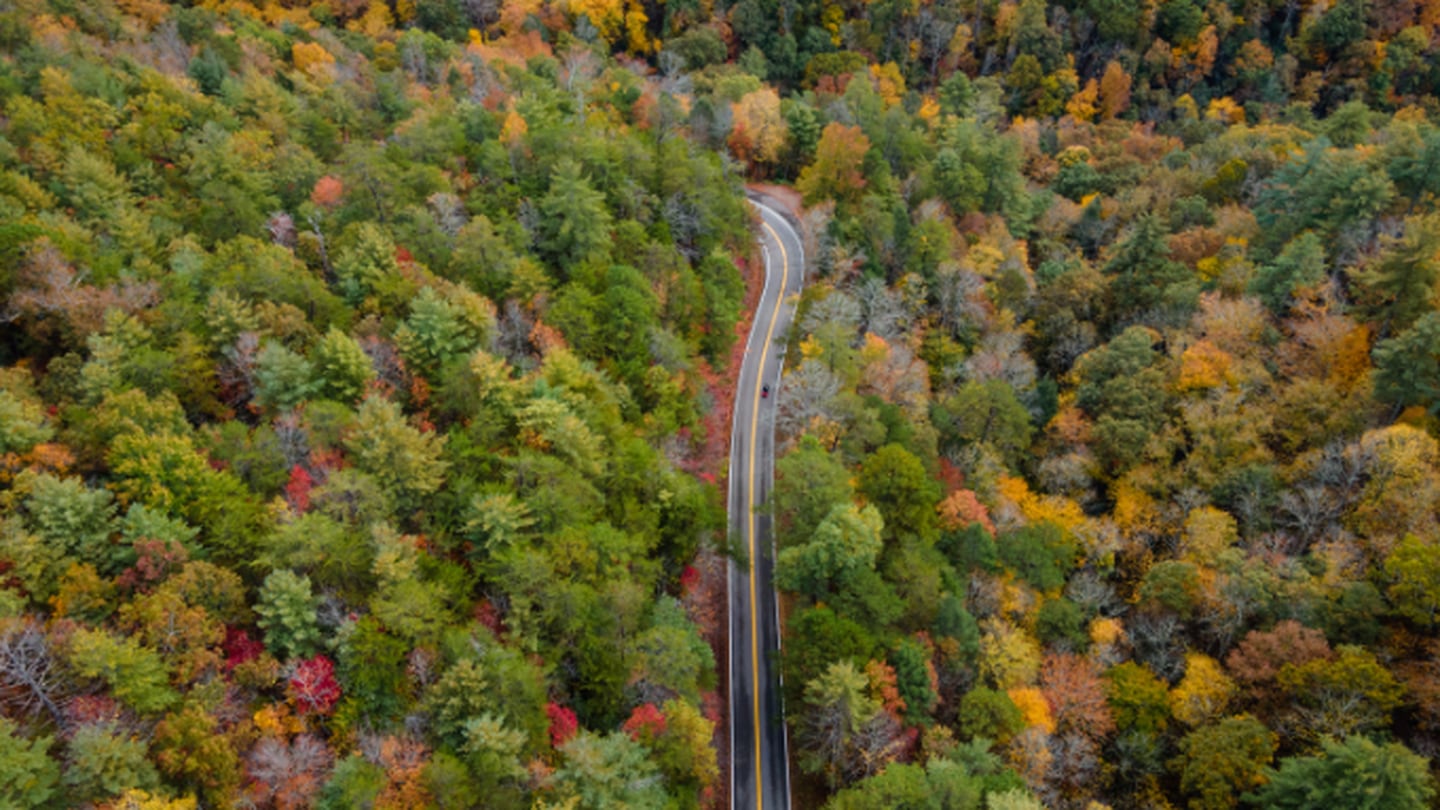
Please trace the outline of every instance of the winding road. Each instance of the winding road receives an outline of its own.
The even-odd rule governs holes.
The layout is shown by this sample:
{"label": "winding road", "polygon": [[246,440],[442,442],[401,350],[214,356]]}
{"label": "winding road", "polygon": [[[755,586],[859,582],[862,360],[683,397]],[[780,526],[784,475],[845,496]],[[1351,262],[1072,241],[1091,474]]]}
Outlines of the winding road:
{"label": "winding road", "polygon": [[[773,586],[774,542],[770,515],[756,512],[756,506],[766,503],[773,483],[775,414],[786,334],[794,314],[795,297],[803,284],[804,257],[801,239],[785,217],[754,194],[750,199],[760,214],[759,239],[765,265],[765,283],[747,343],[736,391],[728,495],[729,532],[744,547],[748,566],[730,562],[728,578],[730,661],[730,702],[731,800],[734,810],[787,810],[790,806],[787,741],[779,671],[780,628],[777,596]],[[768,398],[761,395],[765,383],[771,388]]]}

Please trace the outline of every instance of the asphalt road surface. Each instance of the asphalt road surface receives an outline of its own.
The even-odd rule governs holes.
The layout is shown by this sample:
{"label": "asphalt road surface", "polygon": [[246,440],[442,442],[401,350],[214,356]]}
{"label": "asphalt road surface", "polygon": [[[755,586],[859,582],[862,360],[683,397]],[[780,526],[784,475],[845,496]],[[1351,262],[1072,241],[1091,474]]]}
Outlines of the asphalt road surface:
{"label": "asphalt road surface", "polygon": [[[745,550],[749,565],[730,564],[728,577],[730,658],[731,806],[737,810],[786,810],[790,807],[787,744],[778,660],[780,641],[777,597],[773,586],[774,542],[770,517],[755,510],[767,502],[773,481],[775,407],[784,393],[779,385],[786,336],[803,279],[803,248],[799,236],[786,219],[760,199],[751,198],[761,216],[759,236],[767,276],[747,343],[736,391],[729,482],[729,531]],[[771,388],[768,396],[761,397],[764,384]]]}

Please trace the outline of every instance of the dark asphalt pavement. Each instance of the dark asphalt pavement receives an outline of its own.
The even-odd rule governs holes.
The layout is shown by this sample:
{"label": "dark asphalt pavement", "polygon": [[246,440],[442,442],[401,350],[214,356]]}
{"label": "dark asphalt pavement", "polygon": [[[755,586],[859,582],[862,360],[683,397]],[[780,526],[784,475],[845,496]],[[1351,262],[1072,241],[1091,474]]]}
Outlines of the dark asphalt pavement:
{"label": "dark asphalt pavement", "polygon": [[[729,530],[746,551],[751,566],[729,565],[730,641],[730,703],[732,806],[736,810],[787,810],[790,806],[786,740],[778,658],[780,643],[777,597],[773,585],[774,543],[770,517],[754,510],[767,502],[773,481],[775,407],[784,394],[780,381],[785,340],[804,277],[803,245],[792,225],[762,199],[751,198],[761,215],[759,234],[767,277],[747,345],[736,392],[729,481]],[[760,394],[764,384],[771,386],[768,398]]]}

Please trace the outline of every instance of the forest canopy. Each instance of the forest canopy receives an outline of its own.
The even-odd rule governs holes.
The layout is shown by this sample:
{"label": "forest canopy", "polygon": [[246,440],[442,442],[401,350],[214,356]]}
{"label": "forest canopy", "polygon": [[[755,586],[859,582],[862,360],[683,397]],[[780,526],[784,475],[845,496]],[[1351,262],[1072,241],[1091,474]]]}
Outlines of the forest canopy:
{"label": "forest canopy", "polygon": [[841,2],[640,0],[0,0],[0,805],[23,808],[724,807],[724,472],[733,375],[759,274],[744,184],[763,183],[793,203],[811,261],[777,392],[776,582],[785,595],[783,669],[798,807],[905,808],[1430,807],[1440,738],[1440,96],[1440,5],[1424,0],[1143,0]]}

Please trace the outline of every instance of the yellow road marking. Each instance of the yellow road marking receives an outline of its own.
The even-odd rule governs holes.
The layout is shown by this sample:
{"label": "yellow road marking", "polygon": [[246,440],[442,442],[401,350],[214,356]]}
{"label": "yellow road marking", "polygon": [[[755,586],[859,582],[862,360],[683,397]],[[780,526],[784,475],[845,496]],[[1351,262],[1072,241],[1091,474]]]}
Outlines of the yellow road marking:
{"label": "yellow road marking", "polygon": [[776,242],[782,256],[782,279],[760,354],[757,384],[753,403],[747,478],[747,503],[749,515],[747,523],[748,551],[749,555],[750,629],[752,653],[752,690],[755,748],[756,810],[763,810],[762,749],[760,694],[761,688],[758,671],[758,642],[756,588],[756,573],[757,561],[755,539],[755,456],[761,388],[765,373],[766,360],[781,306],[788,287],[788,254],[778,234],[761,215],[762,226]]}

